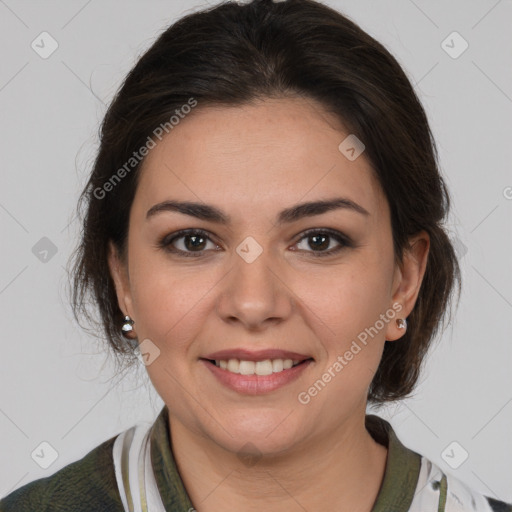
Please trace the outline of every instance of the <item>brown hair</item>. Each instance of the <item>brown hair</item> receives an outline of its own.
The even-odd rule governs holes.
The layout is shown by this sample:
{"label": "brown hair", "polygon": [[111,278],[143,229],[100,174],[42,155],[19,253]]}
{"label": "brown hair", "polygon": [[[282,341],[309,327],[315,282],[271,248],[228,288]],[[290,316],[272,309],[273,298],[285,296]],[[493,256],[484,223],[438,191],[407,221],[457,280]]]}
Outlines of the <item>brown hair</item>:
{"label": "brown hair", "polygon": [[[449,211],[449,195],[438,169],[435,143],[423,108],[403,70],[391,54],[357,25],[338,12],[312,0],[289,0],[277,3],[270,0],[254,0],[244,5],[228,2],[183,17],[163,32],[130,72],[109,107],[101,127],[99,149],[90,178],[80,197],[77,210],[83,217],[82,239],[74,254],[72,303],[77,321],[81,316],[101,327],[111,348],[121,361],[128,362],[133,350],[120,333],[123,315],[119,308],[107,261],[109,240],[113,241],[121,253],[125,253],[130,209],[136,190],[140,162],[122,174],[122,179],[112,183],[113,175],[129,161],[135,151],[144,146],[157,127],[165,124],[184,105],[192,99],[200,105],[242,105],[258,98],[296,96],[313,99],[339,118],[345,127],[365,144],[365,154],[373,167],[390,206],[394,249],[397,263],[401,261],[409,237],[424,229],[430,235],[430,249],[424,279],[414,308],[408,318],[408,331],[398,342],[386,342],[381,362],[369,389],[368,400],[376,404],[403,398],[411,393],[418,379],[423,359],[450,305],[455,282],[460,293],[460,271],[453,247],[442,225]],[[90,294],[100,316],[96,322],[86,302]]]}

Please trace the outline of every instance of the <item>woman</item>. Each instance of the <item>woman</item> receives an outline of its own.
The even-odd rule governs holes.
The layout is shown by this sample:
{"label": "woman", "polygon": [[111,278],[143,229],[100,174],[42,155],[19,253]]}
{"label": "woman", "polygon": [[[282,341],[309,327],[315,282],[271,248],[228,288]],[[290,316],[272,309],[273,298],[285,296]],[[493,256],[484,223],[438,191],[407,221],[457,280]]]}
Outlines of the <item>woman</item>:
{"label": "woman", "polygon": [[414,390],[424,356],[445,315],[460,275],[454,251],[442,226],[450,199],[437,167],[435,147],[423,109],[401,67],[382,46],[341,14],[311,0],[257,0],[245,5],[228,3],[185,17],[165,31],[131,71],[104,118],[98,155],[89,181],[81,197],[85,210],[83,236],[75,258],[74,300],[77,316],[87,315],[86,300],[91,293],[102,317],[102,327],[113,351],[129,363],[140,358],[165,405],[152,427],[136,426],[104,442],[81,459],[49,477],[25,485],[1,501],[1,510],[204,511],[233,510],[440,511],[512,511],[512,506],[477,493],[401,443],[388,422],[366,412],[366,407],[404,398]]}

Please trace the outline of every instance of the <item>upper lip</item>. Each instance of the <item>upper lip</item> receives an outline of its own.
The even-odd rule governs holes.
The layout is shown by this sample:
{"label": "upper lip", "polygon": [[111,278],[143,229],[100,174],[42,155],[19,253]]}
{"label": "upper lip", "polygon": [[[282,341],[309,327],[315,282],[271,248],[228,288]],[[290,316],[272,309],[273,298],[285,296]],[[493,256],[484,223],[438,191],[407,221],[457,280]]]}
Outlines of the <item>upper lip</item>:
{"label": "upper lip", "polygon": [[211,353],[203,357],[203,359],[216,360],[225,360],[236,359],[256,362],[271,359],[290,359],[296,361],[301,361],[312,358],[310,356],[294,352],[275,349],[271,349],[254,351],[239,348],[237,349],[227,349]]}

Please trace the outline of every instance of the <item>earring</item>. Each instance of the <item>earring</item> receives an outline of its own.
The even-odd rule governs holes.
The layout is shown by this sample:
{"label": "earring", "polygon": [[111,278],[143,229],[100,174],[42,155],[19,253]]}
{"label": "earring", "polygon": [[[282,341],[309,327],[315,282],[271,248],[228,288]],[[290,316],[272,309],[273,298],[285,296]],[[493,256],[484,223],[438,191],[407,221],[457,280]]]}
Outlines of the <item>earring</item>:
{"label": "earring", "polygon": [[407,329],[407,320],[402,318],[398,318],[397,320],[396,318],[396,324],[399,329],[406,331]]}
{"label": "earring", "polygon": [[128,339],[133,339],[135,334],[133,329],[134,321],[127,314],[124,318],[124,322],[121,329],[122,333],[123,336]]}

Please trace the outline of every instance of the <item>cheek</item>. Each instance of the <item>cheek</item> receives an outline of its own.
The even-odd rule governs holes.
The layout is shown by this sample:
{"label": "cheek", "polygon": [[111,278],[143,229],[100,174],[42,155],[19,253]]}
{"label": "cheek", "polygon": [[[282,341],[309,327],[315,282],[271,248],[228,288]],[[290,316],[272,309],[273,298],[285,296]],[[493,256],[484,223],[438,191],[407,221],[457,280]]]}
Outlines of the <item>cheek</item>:
{"label": "cheek", "polygon": [[329,413],[322,412],[336,422],[340,411],[351,411],[360,406],[366,398],[368,388],[380,363],[385,341],[385,324],[375,331],[376,322],[382,322],[379,316],[389,308],[388,290],[378,270],[371,271],[366,267],[356,271],[333,273],[326,283],[329,287],[329,292],[324,294],[310,293],[310,302],[306,304],[314,314],[309,316],[311,323],[309,327],[317,336],[323,353],[313,378],[309,377],[301,383],[301,394],[298,398],[302,405],[304,399],[310,400],[314,411],[320,412],[328,404]]}
{"label": "cheek", "polygon": [[209,294],[219,280],[210,272],[202,271],[197,268],[179,268],[161,255],[150,254],[146,250],[138,254],[134,251],[130,272],[132,299],[137,321],[137,333],[140,340],[148,338],[156,344],[162,352],[173,352],[186,350],[191,341],[196,337],[201,327],[200,319],[209,306]]}
{"label": "cheek", "polygon": [[372,326],[390,306],[389,282],[390,276],[388,265],[384,265],[382,260],[378,261],[367,260],[359,262],[355,257],[353,263],[333,268],[332,272],[314,275],[310,275],[308,279],[296,284],[302,290],[297,294],[303,297],[306,305],[318,315],[318,322],[325,325],[324,331],[336,339],[345,340],[355,337],[366,328]]}
{"label": "cheek", "polygon": [[330,398],[354,403],[362,396],[369,385],[380,362],[385,341],[386,325],[394,320],[383,321],[382,317],[390,307],[390,284],[392,265],[392,255],[387,256],[377,251],[367,251],[351,258],[347,264],[332,268],[331,272],[308,277],[307,286],[300,284],[305,306],[315,314],[309,314],[312,329],[320,340],[325,357],[319,369],[319,377],[327,372],[326,379],[332,379]]}

